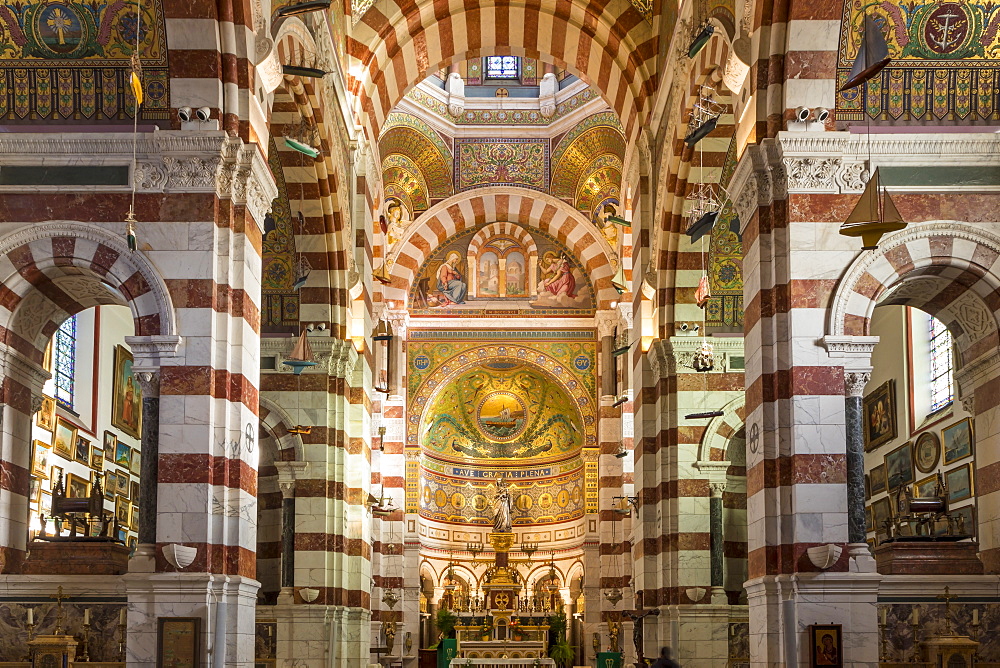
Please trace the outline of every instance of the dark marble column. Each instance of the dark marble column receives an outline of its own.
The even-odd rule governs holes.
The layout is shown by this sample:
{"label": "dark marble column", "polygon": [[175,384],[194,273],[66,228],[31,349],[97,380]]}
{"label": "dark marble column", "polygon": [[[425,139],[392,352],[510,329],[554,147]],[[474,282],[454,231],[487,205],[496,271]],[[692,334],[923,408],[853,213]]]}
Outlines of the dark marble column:
{"label": "dark marble column", "polygon": [[864,479],[865,474],[862,399],[864,388],[870,377],[870,372],[856,372],[846,371],[845,376],[845,405],[847,484],[848,514],[848,541],[853,544],[862,544],[866,542],[865,496]]}
{"label": "dark marble column", "polygon": [[295,499],[293,490],[292,494],[283,495],[282,506],[281,545],[281,587],[294,587],[294,570],[295,564],[294,557],[295,553],[294,546]]}
{"label": "dark marble column", "polygon": [[155,545],[157,541],[157,503],[158,481],[159,425],[160,402],[159,393],[159,372],[137,372],[135,375],[142,389],[142,411],[140,481],[138,532],[138,543],[143,544]]}
{"label": "dark marble column", "polygon": [[712,482],[710,486],[710,547],[711,587],[724,587],[724,554],[723,547],[724,543],[723,528],[723,502],[722,495],[727,485],[723,482]]}

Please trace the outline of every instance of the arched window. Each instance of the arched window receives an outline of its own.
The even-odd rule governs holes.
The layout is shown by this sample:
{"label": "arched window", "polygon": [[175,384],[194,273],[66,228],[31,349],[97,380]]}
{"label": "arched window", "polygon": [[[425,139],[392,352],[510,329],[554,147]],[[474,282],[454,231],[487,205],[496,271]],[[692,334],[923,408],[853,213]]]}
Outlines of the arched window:
{"label": "arched window", "polygon": [[74,385],[77,336],[77,316],[73,315],[63,322],[56,331],[53,340],[53,372],[55,388],[55,397],[58,404],[73,411],[74,405]]}
{"label": "arched window", "polygon": [[485,79],[515,80],[519,80],[520,70],[520,58],[513,56],[486,56],[485,73]]}
{"label": "arched window", "polygon": [[928,331],[929,335],[929,343],[931,410],[932,413],[944,408],[953,402],[953,375],[952,338],[950,333],[943,323],[933,317],[929,317]]}

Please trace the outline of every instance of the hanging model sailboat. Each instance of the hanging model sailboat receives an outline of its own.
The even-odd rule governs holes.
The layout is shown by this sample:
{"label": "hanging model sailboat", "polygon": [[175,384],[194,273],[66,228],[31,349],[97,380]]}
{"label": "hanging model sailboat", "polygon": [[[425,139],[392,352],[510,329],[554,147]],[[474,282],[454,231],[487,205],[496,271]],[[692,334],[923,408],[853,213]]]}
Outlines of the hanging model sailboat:
{"label": "hanging model sailboat", "polygon": [[[313,358],[313,354],[307,338],[307,333],[304,329],[295,345],[283,363],[288,366],[292,367],[294,374],[298,377],[305,368],[318,365]],[[306,435],[311,433],[312,426],[297,425],[288,429],[291,434]]]}
{"label": "hanging model sailboat", "polygon": [[877,167],[868,182],[859,202],[855,206],[840,230],[841,235],[862,238],[862,250],[875,250],[879,241],[884,234],[903,229],[908,225],[902,218],[893,202],[886,191],[880,187],[880,179]]}

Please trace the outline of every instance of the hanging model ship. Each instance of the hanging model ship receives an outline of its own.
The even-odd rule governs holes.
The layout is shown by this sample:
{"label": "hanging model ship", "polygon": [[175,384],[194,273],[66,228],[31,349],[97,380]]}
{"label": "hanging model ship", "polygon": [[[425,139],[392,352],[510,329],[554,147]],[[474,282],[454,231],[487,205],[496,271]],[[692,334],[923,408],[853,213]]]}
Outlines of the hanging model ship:
{"label": "hanging model ship", "polygon": [[[283,363],[292,368],[295,375],[299,376],[305,368],[318,365],[313,358],[313,354],[307,338],[307,332],[303,330],[297,342]],[[306,435],[311,433],[312,426],[297,425],[288,429],[289,433],[301,435]]]}
{"label": "hanging model ship", "polygon": [[875,250],[879,241],[884,234],[900,230],[907,226],[887,192],[881,187],[878,168],[877,167],[868,182],[859,202],[855,206],[840,230],[841,235],[862,238],[862,250]]}

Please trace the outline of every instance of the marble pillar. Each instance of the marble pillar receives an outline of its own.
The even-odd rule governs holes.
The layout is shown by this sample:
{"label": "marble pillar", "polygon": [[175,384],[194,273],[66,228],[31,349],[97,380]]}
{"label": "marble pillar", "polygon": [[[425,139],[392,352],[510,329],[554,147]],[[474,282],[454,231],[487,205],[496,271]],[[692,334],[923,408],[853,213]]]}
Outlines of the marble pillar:
{"label": "marble pillar", "polygon": [[281,546],[281,588],[294,587],[295,552],[294,547],[295,501],[294,495],[283,496],[282,503]]}
{"label": "marble pillar", "polygon": [[864,477],[865,473],[862,398],[865,386],[870,378],[870,372],[856,371],[845,371],[845,407],[848,531],[848,541],[852,544],[864,544],[866,539],[865,496]]}
{"label": "marble pillar", "polygon": [[710,582],[713,588],[724,586],[724,561],[723,510],[723,501],[722,496],[726,486],[726,482],[711,482],[710,487]]}
{"label": "marble pillar", "polygon": [[155,545],[157,524],[157,490],[159,454],[159,419],[160,409],[159,386],[159,373],[146,371],[134,374],[142,388],[142,420],[140,474],[140,486],[138,534],[138,543],[146,545]]}

